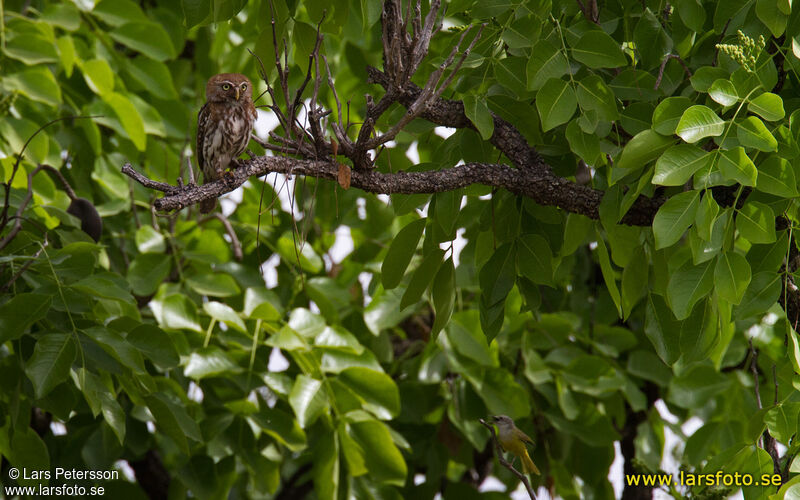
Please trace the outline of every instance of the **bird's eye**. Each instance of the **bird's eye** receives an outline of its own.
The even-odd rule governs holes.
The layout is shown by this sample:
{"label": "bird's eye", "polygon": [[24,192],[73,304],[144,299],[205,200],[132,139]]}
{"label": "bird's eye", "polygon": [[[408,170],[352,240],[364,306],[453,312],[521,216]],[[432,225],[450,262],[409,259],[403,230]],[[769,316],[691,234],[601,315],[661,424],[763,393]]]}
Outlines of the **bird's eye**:
{"label": "bird's eye", "polygon": [[245,83],[244,82],[241,86],[242,91],[245,91],[247,88],[247,84]]}
{"label": "bird's eye", "polygon": [[226,91],[230,89],[231,88],[229,84],[228,85],[227,83],[222,85],[222,89]]}

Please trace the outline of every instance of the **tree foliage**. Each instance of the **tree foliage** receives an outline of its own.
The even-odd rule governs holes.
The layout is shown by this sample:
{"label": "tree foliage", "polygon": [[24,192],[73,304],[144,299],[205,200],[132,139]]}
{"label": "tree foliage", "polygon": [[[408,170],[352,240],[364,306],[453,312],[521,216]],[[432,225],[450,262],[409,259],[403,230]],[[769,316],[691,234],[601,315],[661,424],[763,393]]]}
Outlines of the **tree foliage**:
{"label": "tree foliage", "polygon": [[[0,478],[8,486],[8,467],[110,469],[123,460],[133,468],[135,481],[104,481],[106,491],[129,497],[404,498],[489,498],[504,496],[476,488],[491,474],[516,489],[518,477],[496,465],[489,433],[478,419],[506,413],[537,443],[531,455],[543,473],[531,482],[564,499],[614,497],[609,474],[617,443],[626,473],[658,473],[664,459],[689,473],[779,474],[783,484],[742,487],[746,500],[797,495],[800,350],[797,239],[792,230],[798,214],[800,11],[784,0],[677,1],[451,0],[444,6],[371,0],[293,1],[10,0],[2,4],[0,102],[0,292]],[[257,86],[264,116],[282,116],[270,137],[254,142],[234,185],[193,186],[189,167],[196,118],[208,77],[221,72],[245,72]],[[192,204],[243,185],[231,214],[200,218]],[[676,498],[719,498],[739,488],[679,485],[665,490]],[[623,498],[649,498],[653,488],[624,484]]]}

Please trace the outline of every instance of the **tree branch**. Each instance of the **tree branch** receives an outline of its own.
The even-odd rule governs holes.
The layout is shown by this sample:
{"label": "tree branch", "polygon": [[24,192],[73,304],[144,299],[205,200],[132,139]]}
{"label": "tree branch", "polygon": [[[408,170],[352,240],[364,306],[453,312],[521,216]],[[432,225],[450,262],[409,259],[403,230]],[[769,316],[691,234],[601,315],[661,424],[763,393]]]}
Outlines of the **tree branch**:
{"label": "tree branch", "polygon": [[[540,172],[513,168],[503,164],[470,163],[447,169],[434,171],[383,173],[372,170],[352,170],[350,186],[378,194],[429,194],[455,190],[474,184],[478,184],[505,189],[515,194],[530,198],[540,204],[554,206],[595,219],[599,217],[598,207],[602,199],[602,191],[583,186],[554,175],[548,170]],[[180,188],[152,180],[135,170],[126,162],[121,171],[146,187],[163,192],[167,195],[154,201],[154,207],[158,210],[174,210],[183,208],[234,190],[246,182],[249,177],[275,173],[305,176],[338,181],[338,163],[331,160],[304,160],[284,157],[260,156],[247,160],[240,160],[240,167],[234,170],[231,180],[222,179],[199,186],[187,186]],[[641,197],[622,221],[632,225],[649,225],[662,201]]]}

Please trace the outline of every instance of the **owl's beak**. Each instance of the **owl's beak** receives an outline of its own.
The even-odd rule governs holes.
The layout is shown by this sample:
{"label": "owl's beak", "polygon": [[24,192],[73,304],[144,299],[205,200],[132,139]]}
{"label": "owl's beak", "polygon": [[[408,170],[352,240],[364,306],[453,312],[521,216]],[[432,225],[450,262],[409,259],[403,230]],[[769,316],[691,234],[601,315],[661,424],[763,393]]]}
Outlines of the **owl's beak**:
{"label": "owl's beak", "polygon": [[237,87],[236,86],[235,93],[235,97],[238,102],[240,95],[240,89]]}

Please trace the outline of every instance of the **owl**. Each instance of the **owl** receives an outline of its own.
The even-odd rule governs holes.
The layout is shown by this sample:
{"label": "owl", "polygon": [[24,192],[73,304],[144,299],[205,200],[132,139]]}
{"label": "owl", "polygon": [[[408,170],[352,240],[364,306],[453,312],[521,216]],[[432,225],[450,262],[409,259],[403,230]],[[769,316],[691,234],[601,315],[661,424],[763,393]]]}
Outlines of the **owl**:
{"label": "owl", "polygon": [[[206,87],[206,102],[199,112],[196,148],[199,166],[204,175],[204,183],[212,182],[222,177],[225,170],[247,147],[257,114],[253,104],[251,82],[245,75],[233,73],[226,73],[213,76],[208,81]],[[216,205],[215,198],[200,202],[200,213],[210,213]]]}

